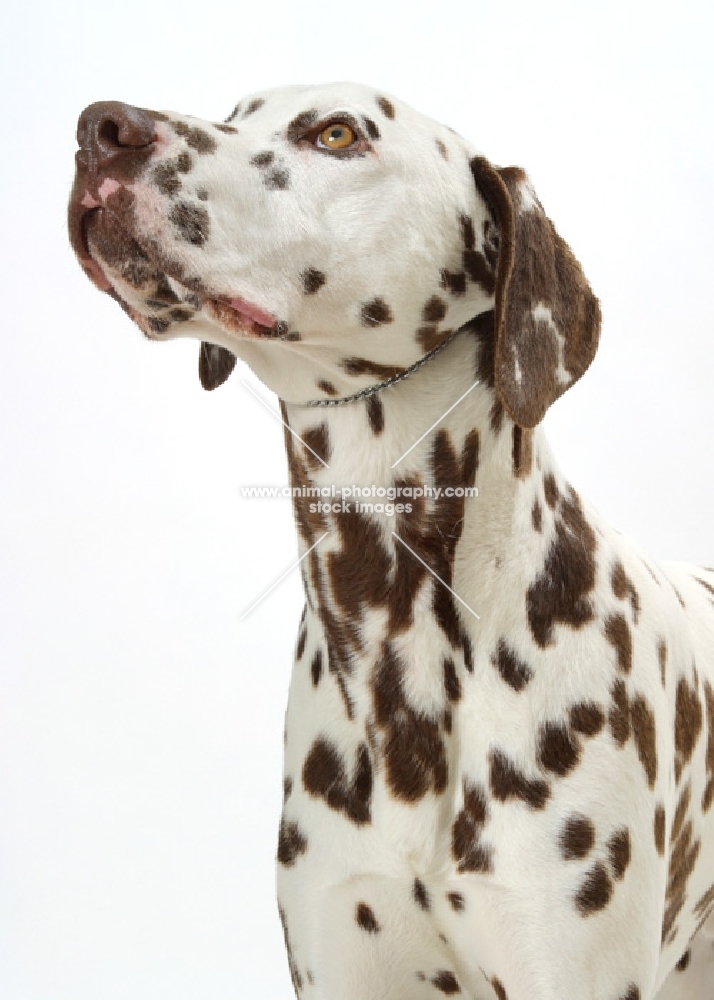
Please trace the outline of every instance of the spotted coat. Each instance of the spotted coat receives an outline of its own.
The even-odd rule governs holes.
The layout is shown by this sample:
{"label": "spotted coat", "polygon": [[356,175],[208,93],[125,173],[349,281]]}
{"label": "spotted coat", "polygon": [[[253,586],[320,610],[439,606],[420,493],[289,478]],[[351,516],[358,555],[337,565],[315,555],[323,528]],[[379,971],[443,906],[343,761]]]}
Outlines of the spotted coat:
{"label": "spotted coat", "polygon": [[[206,389],[223,383],[240,357],[280,396],[306,600],[299,630],[286,720],[284,798],[277,853],[280,912],[295,991],[304,1000],[433,1000],[441,996],[509,1000],[706,1000],[714,975],[711,934],[714,905],[714,571],[651,560],[599,518],[559,471],[540,426],[547,408],[586,371],[597,349],[600,309],[574,256],[546,216],[523,170],[496,167],[454,132],[379,92],[353,85],[283,88],[241,100],[224,124],[105,102],[83,112],[69,222],[73,248],[91,280],[116,300],[151,340],[190,335],[201,341],[199,373]],[[352,483],[402,491],[403,507],[322,505],[313,491]]]}

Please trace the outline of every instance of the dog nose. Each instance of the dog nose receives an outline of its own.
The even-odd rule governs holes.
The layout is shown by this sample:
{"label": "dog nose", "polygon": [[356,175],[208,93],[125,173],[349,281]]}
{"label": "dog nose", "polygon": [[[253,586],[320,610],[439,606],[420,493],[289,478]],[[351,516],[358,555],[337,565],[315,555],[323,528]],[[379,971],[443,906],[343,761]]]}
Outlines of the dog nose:
{"label": "dog nose", "polygon": [[137,151],[146,151],[152,146],[156,136],[154,120],[142,109],[114,101],[94,103],[86,108],[80,116],[77,129],[77,140],[80,148],[77,154],[77,164],[86,168],[91,166],[100,171],[115,169],[120,165],[119,161],[128,162],[136,158]]}

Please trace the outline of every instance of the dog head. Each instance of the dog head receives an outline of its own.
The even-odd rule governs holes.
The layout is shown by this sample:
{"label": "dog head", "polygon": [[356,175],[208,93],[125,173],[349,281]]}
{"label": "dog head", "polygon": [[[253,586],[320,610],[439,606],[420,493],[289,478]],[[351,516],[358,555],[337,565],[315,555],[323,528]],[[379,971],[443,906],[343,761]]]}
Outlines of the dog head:
{"label": "dog head", "polygon": [[454,132],[387,96],[361,86],[340,84],[271,90],[240,101],[226,123],[211,123],[176,114],[146,111],[110,101],[89,106],[79,119],[77,170],[69,208],[70,237],[77,256],[95,285],[115,297],[148,338],[190,336],[201,340],[200,375],[206,389],[227,379],[238,356],[286,402],[345,396],[404,371],[470,320],[493,311],[494,384],[504,406],[518,424],[534,427],[550,404],[585,371],[595,353],[599,331],[599,307],[572,253],[553,228],[521,170],[497,170]]}

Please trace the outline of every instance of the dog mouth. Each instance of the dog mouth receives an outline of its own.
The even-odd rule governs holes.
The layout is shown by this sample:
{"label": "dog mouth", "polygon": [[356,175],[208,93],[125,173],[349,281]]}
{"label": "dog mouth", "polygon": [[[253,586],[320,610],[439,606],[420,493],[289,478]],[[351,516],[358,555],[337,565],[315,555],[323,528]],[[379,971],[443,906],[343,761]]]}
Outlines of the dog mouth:
{"label": "dog mouth", "polygon": [[[288,324],[279,320],[277,316],[239,296],[213,292],[197,279],[186,279],[179,265],[173,266],[144,241],[136,236],[102,205],[86,192],[81,199],[73,198],[69,210],[70,243],[86,275],[99,290],[113,297],[147,336],[154,338],[168,333],[175,324],[192,320],[202,314],[225,331],[242,339],[277,340],[291,340]],[[124,281],[151,306],[151,314],[130,303],[120,289]],[[109,227],[113,238],[103,238],[101,250],[111,249],[108,260],[92,246],[92,234]],[[112,274],[118,270],[120,276],[112,281]]]}

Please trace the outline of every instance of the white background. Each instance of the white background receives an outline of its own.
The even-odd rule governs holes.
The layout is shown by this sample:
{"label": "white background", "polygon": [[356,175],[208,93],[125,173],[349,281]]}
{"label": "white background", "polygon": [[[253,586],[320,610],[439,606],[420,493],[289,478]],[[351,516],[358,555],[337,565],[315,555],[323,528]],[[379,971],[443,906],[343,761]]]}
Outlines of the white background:
{"label": "white background", "polygon": [[221,120],[244,93],[285,83],[353,80],[375,84],[458,129],[495,162],[525,165],[548,212],[581,261],[604,307],[603,344],[591,372],[546,418],[552,443],[565,474],[613,523],[659,556],[714,564],[711,468],[714,232],[712,15],[710,3],[422,2],[299,3],[136,0],[18,4],[4,10],[0,57],[2,95],[0,465],[0,1000],[228,1000],[287,1000],[291,995],[273,896],[273,862],[281,789],[280,758],[282,719],[301,597],[296,573],[241,624],[239,615],[296,557],[289,502],[240,500],[240,485],[285,482],[282,431],[235,377],[212,396],[199,389],[196,343],[149,345],[110,299],[94,291],[71,256],[64,227],[77,115],[92,100],[110,99]]}

